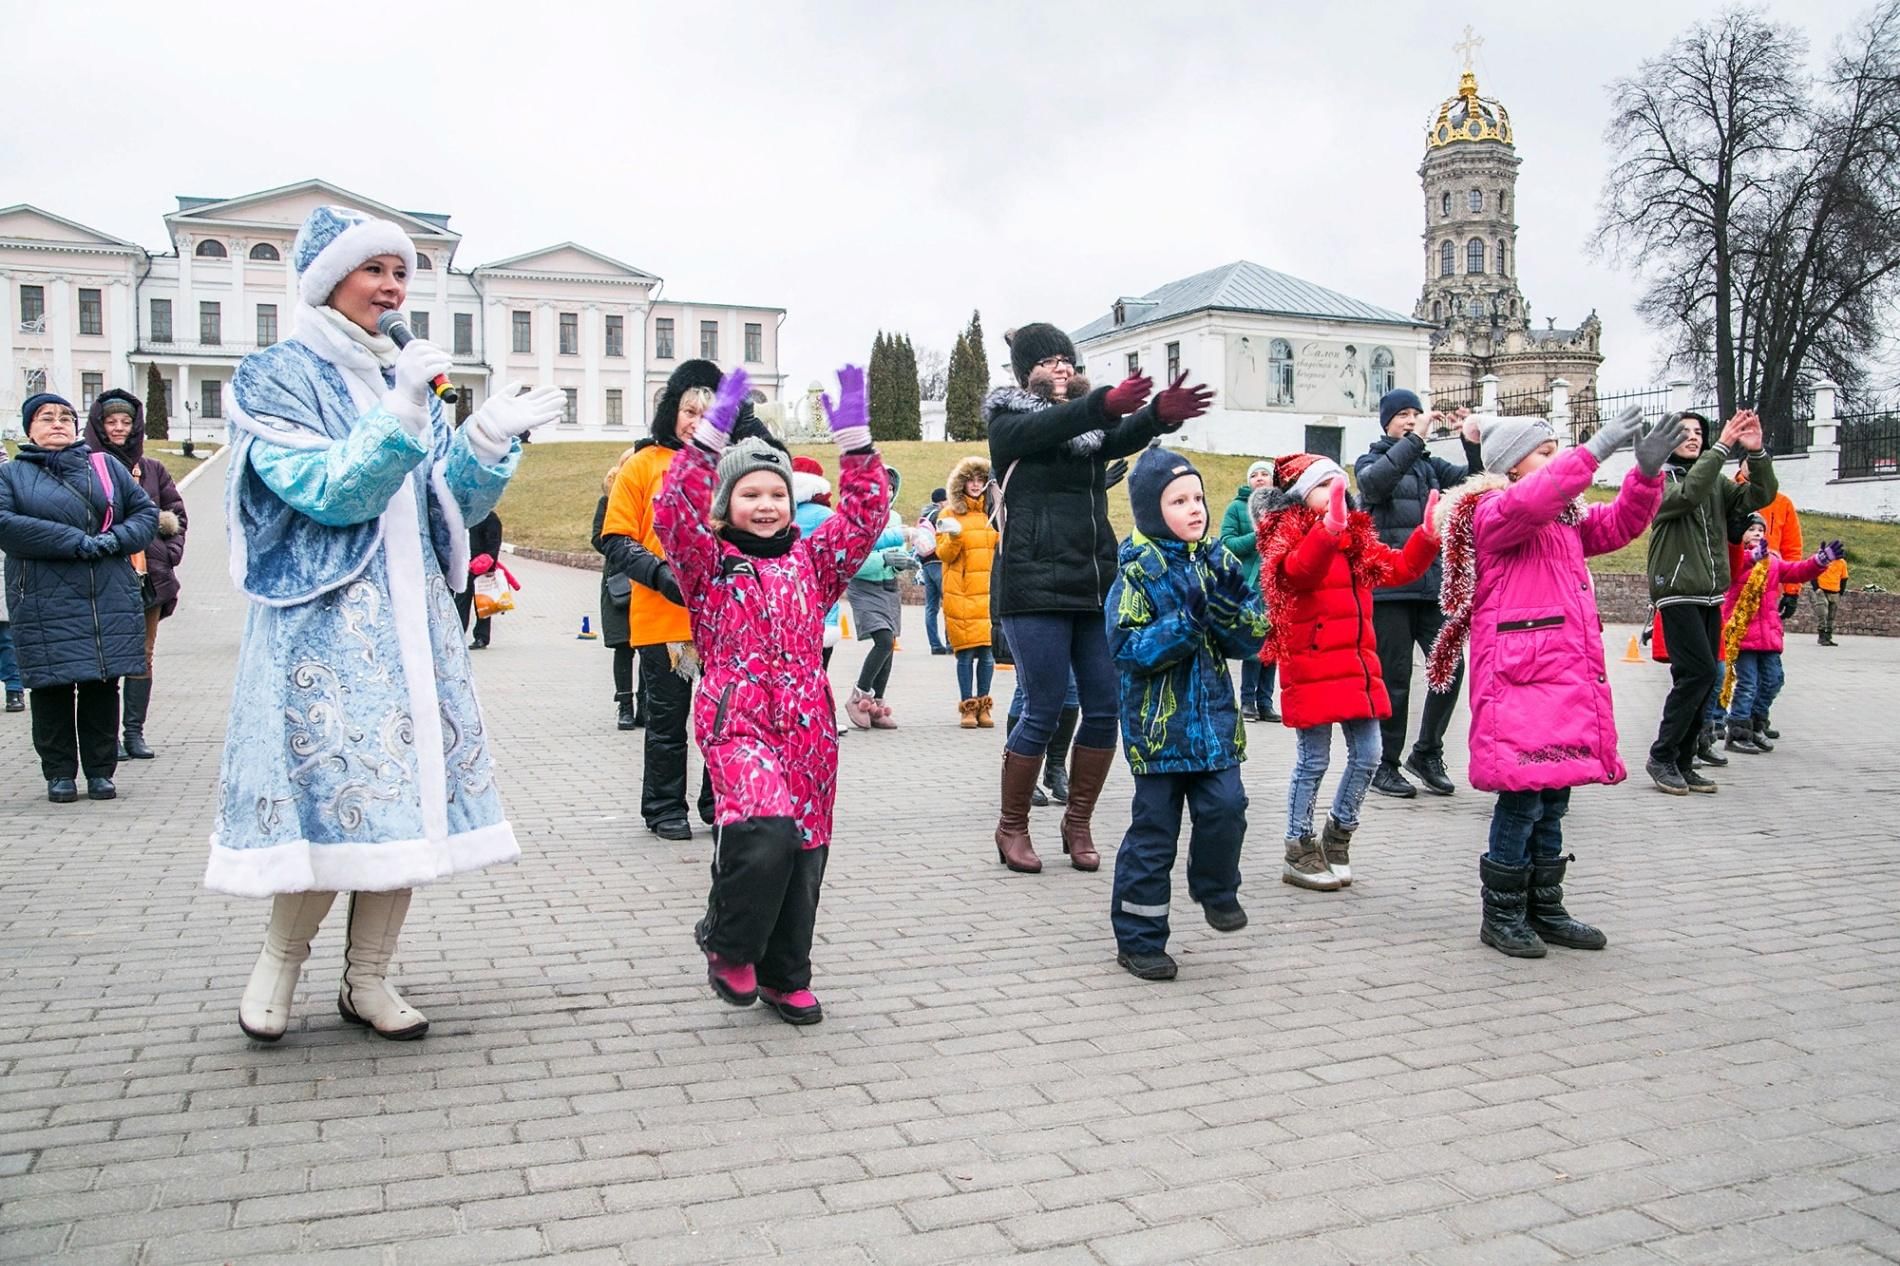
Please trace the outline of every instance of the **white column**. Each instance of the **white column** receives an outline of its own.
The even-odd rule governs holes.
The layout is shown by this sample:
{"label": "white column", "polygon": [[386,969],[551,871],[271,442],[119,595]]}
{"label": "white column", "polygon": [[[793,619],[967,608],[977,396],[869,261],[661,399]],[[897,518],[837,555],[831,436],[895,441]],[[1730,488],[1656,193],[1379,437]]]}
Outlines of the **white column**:
{"label": "white column", "polygon": [[182,234],[176,238],[178,255],[178,293],[174,301],[173,324],[174,341],[180,343],[193,343],[197,342],[198,321],[195,295],[193,289],[193,253],[196,239],[189,234]]}
{"label": "white column", "polygon": [[229,272],[229,293],[222,310],[223,323],[222,336],[226,343],[254,345],[256,339],[256,325],[254,309],[245,290],[245,251],[249,248],[243,240],[227,241]]}
{"label": "white column", "polygon": [[1668,409],[1672,412],[1687,411],[1693,407],[1693,394],[1694,384],[1688,379],[1672,379],[1666,383]]}
{"label": "white column", "polygon": [[1813,391],[1813,404],[1814,408],[1812,450],[1837,449],[1839,441],[1839,425],[1837,421],[1837,400],[1838,384],[1825,379],[1815,384]]}
{"label": "white column", "polygon": [[1479,379],[1480,395],[1480,413],[1495,414],[1498,409],[1498,394],[1499,378],[1493,374],[1487,374]]}
{"label": "white column", "polygon": [[630,305],[625,311],[623,328],[628,367],[628,379],[625,385],[623,417],[628,427],[638,433],[645,433],[649,425],[646,385],[646,358],[648,342],[648,305]]}
{"label": "white column", "polygon": [[431,322],[431,340],[452,353],[453,345],[453,316],[449,298],[449,276],[446,254],[432,246],[429,252],[435,266],[433,270],[435,283]]}
{"label": "white column", "polygon": [[78,403],[80,399],[79,384],[74,372],[73,354],[74,320],[74,296],[71,278],[62,274],[49,277],[47,285],[47,328],[52,360],[50,389]]}
{"label": "white column", "polygon": [[284,294],[280,316],[280,338],[290,337],[295,331],[295,315],[300,301],[298,293],[297,273],[288,247],[283,247]]}
{"label": "white column", "polygon": [[541,385],[553,385],[555,381],[555,360],[557,341],[556,325],[557,321],[554,306],[551,302],[538,302],[534,310],[536,315],[534,339],[537,355],[538,381]]}
{"label": "white column", "polygon": [[601,379],[601,361],[604,349],[604,320],[600,305],[590,302],[583,306],[580,325],[581,348],[583,365],[583,384],[577,415],[583,426],[596,429],[605,423],[605,413]]}
{"label": "white column", "polygon": [[195,414],[196,402],[192,395],[193,385],[191,381],[189,364],[182,360],[176,367],[170,422],[173,439],[183,439],[188,432],[196,438],[195,433],[184,430],[190,417],[186,406]]}
{"label": "white column", "polygon": [[141,395],[141,388],[133,372],[130,356],[136,344],[135,305],[136,299],[129,279],[115,278],[102,291],[102,299],[107,307],[106,319],[109,323],[111,366],[106,385],[120,387]]}
{"label": "white column", "polygon": [[0,436],[12,435],[18,414],[18,407],[24,400],[24,386],[21,367],[16,364],[14,353],[14,332],[18,323],[17,298],[13,276],[9,270],[0,270]]}
{"label": "white column", "polygon": [[510,379],[511,310],[506,302],[498,297],[489,297],[485,311],[484,352],[492,373],[483,393],[484,398]]}
{"label": "white column", "polygon": [[1566,428],[1570,417],[1569,396],[1571,384],[1565,379],[1560,377],[1550,382],[1550,422],[1555,429],[1561,432]]}

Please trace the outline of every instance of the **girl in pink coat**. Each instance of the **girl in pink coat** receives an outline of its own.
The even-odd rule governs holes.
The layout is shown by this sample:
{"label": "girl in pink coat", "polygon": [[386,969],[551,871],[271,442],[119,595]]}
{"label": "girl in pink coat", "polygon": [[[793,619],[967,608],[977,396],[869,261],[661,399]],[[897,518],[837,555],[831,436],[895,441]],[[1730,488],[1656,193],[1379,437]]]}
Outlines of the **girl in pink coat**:
{"label": "girl in pink coat", "polygon": [[1562,821],[1574,785],[1622,782],[1627,772],[1620,759],[1598,610],[1586,558],[1615,551],[1636,538],[1654,517],[1662,497],[1661,465],[1680,439],[1681,421],[1670,418],[1636,443],[1637,462],[1612,503],[1587,506],[1579,499],[1601,461],[1641,430],[1640,410],[1632,410],[1600,428],[1585,445],[1559,454],[1556,435],[1542,418],[1498,417],[1483,423],[1482,449],[1486,473],[1460,486],[1439,506],[1444,567],[1441,601],[1448,618],[1428,661],[1432,689],[1452,689],[1459,652],[1469,638],[1471,784],[1498,793],[1486,854],[1479,859],[1483,906],[1480,941],[1515,957],[1542,957],[1548,942],[1577,949],[1602,949],[1608,942],[1601,932],[1569,917],[1562,904]]}
{"label": "girl in pink coat", "polygon": [[1724,682],[1718,693],[1717,707],[1726,710],[1727,751],[1759,755],[1774,749],[1764,733],[1768,713],[1783,684],[1784,629],[1778,601],[1784,584],[1800,585],[1818,578],[1834,560],[1844,556],[1842,541],[1830,541],[1809,559],[1786,561],[1769,550],[1766,519],[1759,513],[1751,513],[1730,523],[1730,539],[1741,547],[1741,562],[1731,568],[1732,579],[1722,607],[1722,651],[1726,666]]}
{"label": "girl in pink coat", "polygon": [[684,594],[704,675],[693,710],[695,737],[705,757],[715,801],[713,877],[707,910],[695,929],[714,991],[730,1004],[748,1006],[761,997],[790,1024],[815,1024],[824,1017],[811,988],[810,954],[818,900],[831,834],[838,759],[834,703],[823,666],[824,618],[870,551],[888,516],[888,484],[868,431],[862,369],[840,369],[841,402],[823,401],[840,457],[840,505],[806,538],[794,525],[791,460],[783,450],[759,438],[726,444],[750,384],[741,369],[724,376],[712,406],[666,473],[655,507],[655,527]]}

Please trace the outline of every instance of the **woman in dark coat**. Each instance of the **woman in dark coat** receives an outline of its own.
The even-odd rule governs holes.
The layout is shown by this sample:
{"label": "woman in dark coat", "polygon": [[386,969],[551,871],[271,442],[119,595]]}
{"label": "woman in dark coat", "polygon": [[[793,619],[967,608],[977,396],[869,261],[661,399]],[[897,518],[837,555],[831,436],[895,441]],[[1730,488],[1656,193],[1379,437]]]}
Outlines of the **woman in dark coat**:
{"label": "woman in dark coat", "polygon": [[180,589],[175,573],[185,551],[188,517],[184,501],[165,465],[144,453],[145,431],[142,403],[129,392],[115,389],[102,393],[91,406],[84,439],[91,451],[108,453],[124,464],[159,510],[156,536],[144,552],[132,556],[133,569],[142,571],[146,629],[146,672],[124,678],[122,712],[123,756],[134,759],[151,759],[155,754],[143,736],[153,687],[154,652],[159,623],[176,611]]}
{"label": "woman in dark coat", "polygon": [[22,677],[30,693],[33,735],[51,801],[63,804],[77,800],[76,776],[83,766],[90,799],[107,800],[116,796],[118,678],[145,672],[145,607],[140,579],[128,558],[151,544],[159,511],[125,467],[106,454],[93,454],[78,436],[77,415],[68,401],[44,392],[28,398],[21,413],[28,442],[0,470],[0,548],[7,556],[7,600]]}
{"label": "woman in dark coat", "polygon": [[1107,462],[1133,453],[1206,410],[1213,392],[1186,385],[1183,373],[1149,404],[1152,382],[1137,372],[1115,387],[1090,391],[1075,370],[1075,350],[1066,333],[1038,322],[1006,334],[1017,385],[994,390],[985,402],[992,469],[1001,490],[1001,539],[991,573],[991,609],[1007,640],[1025,697],[1021,721],[1008,736],[1002,774],[1001,809],[995,839],[1000,860],[1012,870],[1035,873],[1042,867],[1028,834],[1028,813],[1045,756],[1061,714],[1073,672],[1082,715],[1071,752],[1067,803],[1061,825],[1062,848],[1076,868],[1093,871],[1100,865],[1089,827],[1095,801],[1116,756],[1118,677],[1107,647],[1103,604],[1118,572],[1116,539],[1107,517]]}
{"label": "woman in dark coat", "polygon": [[645,699],[643,685],[637,689],[634,669],[636,652],[632,644],[629,612],[632,577],[614,560],[641,548],[625,536],[617,539],[618,549],[611,552],[603,531],[609,496],[621,468],[633,455],[654,442],[646,437],[623,452],[605,475],[594,518],[591,543],[603,556],[600,596],[600,633],[603,646],[612,652],[617,728],[624,732],[645,726]]}
{"label": "woman in dark coat", "polygon": [[[470,569],[466,585],[455,597],[455,602],[464,630],[469,631],[474,605],[476,579],[495,567],[501,552],[503,540],[503,527],[498,515],[494,511],[468,528]],[[471,649],[485,649],[490,643],[492,617],[474,618]]]}

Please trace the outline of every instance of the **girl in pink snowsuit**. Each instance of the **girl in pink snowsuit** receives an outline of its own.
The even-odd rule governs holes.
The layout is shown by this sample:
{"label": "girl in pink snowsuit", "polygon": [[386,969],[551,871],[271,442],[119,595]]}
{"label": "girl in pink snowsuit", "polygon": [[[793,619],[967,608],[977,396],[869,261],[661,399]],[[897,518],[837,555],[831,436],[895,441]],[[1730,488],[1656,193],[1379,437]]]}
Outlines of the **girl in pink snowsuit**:
{"label": "girl in pink snowsuit", "polygon": [[726,444],[749,384],[742,369],[724,376],[712,406],[668,470],[655,506],[655,527],[684,594],[705,676],[693,702],[694,736],[705,757],[715,801],[714,853],[708,910],[695,929],[715,993],[734,1005],[749,1006],[761,996],[788,1023],[817,1024],[823,1011],[810,989],[810,953],[819,894],[830,842],[837,767],[835,708],[822,662],[825,615],[860,566],[887,520],[889,493],[883,465],[870,442],[861,368],[847,366],[839,372],[841,400],[823,400],[840,457],[840,502],[834,514],[805,538],[794,525],[790,456],[762,439]]}
{"label": "girl in pink snowsuit", "polygon": [[1500,417],[1482,424],[1485,471],[1455,490],[1438,506],[1443,544],[1442,604],[1448,618],[1427,662],[1432,689],[1452,689],[1460,648],[1470,638],[1470,781],[1475,788],[1498,792],[1487,851],[1479,860],[1484,913],[1479,940],[1513,957],[1542,957],[1547,942],[1578,949],[1603,949],[1608,938],[1569,916],[1562,905],[1562,822],[1573,786],[1623,782],[1600,620],[1586,558],[1615,551],[1641,535],[1662,502],[1661,468],[1682,428],[1679,419],[1669,419],[1636,442],[1637,460],[1612,503],[1586,506],[1580,499],[1601,461],[1636,435],[1642,424],[1638,409],[1605,424],[1584,445],[1561,452],[1550,425],[1541,418]]}

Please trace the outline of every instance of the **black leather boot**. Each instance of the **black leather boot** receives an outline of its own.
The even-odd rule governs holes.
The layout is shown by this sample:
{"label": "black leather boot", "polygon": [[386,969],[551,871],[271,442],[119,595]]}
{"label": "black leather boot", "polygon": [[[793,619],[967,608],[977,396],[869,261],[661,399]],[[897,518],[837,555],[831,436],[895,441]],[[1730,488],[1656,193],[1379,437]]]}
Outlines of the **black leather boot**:
{"label": "black leather boot", "polygon": [[1528,889],[1533,875],[1531,866],[1511,868],[1495,863],[1487,856],[1481,856],[1479,862],[1483,916],[1480,933],[1480,941],[1512,957],[1537,958],[1547,955],[1546,945],[1527,922]]}
{"label": "black leather boot", "polygon": [[1543,942],[1567,948],[1586,950],[1601,950],[1607,946],[1607,937],[1598,929],[1576,920],[1568,914],[1563,904],[1563,881],[1571,855],[1564,855],[1553,858],[1532,859],[1531,881],[1526,922]]}
{"label": "black leather boot", "polygon": [[129,677],[124,679],[122,689],[122,703],[123,755],[130,759],[152,759],[155,753],[145,741],[143,730],[150,703],[153,682],[150,676],[141,678]]}

